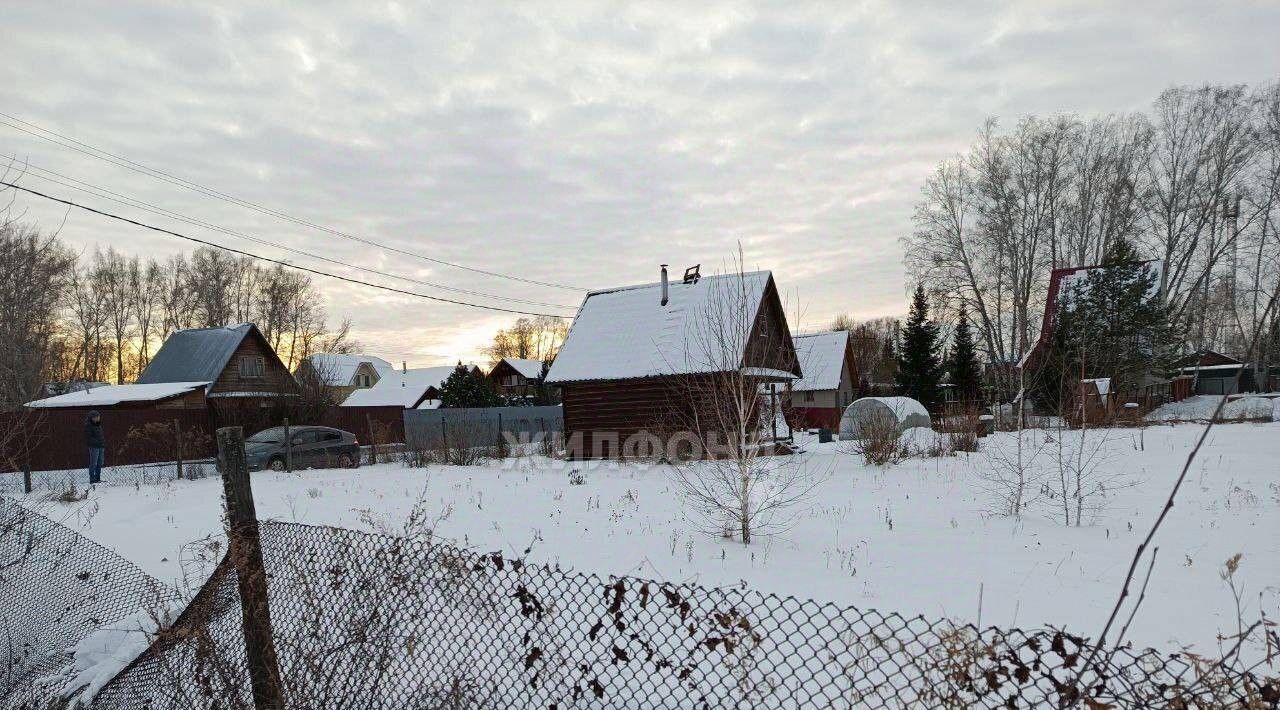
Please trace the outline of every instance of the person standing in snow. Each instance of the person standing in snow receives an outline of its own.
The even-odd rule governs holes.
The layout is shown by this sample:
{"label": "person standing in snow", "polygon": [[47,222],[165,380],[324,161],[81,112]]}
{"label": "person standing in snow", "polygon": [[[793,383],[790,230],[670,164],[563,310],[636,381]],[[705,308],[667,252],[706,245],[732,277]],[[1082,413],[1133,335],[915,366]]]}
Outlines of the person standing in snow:
{"label": "person standing in snow", "polygon": [[99,412],[95,410],[89,413],[85,427],[86,442],[89,454],[89,481],[91,485],[100,483],[101,471],[105,457],[105,441],[101,424],[101,418]]}

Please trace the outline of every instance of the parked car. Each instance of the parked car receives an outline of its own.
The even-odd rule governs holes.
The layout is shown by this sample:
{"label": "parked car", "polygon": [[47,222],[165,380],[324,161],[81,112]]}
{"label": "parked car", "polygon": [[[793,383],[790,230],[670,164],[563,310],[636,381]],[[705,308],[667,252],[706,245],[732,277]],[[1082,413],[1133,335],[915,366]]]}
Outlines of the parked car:
{"label": "parked car", "polygon": [[[290,426],[289,437],[292,441],[292,469],[341,467],[352,468],[359,466],[360,456],[359,443],[354,434],[338,429],[320,426]],[[249,471],[268,470],[283,471],[286,467],[285,427],[275,427],[258,432],[245,440],[245,450]]]}

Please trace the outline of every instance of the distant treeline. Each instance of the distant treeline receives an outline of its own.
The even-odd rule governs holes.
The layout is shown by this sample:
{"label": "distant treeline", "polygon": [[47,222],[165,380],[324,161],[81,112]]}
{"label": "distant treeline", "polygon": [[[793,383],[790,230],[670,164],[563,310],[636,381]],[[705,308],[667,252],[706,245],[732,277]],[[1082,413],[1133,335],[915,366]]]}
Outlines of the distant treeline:
{"label": "distant treeline", "polygon": [[290,368],[309,353],[341,347],[347,336],[347,323],[330,332],[323,300],[308,275],[278,267],[264,268],[252,260],[205,247],[164,260],[129,258],[110,248],[80,257],[60,239],[21,222],[0,223],[0,404],[0,408],[10,408],[40,396],[43,383],[75,380],[129,382],[136,378],[171,331],[254,321]]}

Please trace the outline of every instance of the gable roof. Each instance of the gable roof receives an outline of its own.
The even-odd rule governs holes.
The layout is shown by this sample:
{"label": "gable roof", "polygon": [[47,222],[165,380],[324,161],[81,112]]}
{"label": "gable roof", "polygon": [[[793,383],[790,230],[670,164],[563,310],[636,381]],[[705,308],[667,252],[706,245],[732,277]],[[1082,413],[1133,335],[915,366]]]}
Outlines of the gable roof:
{"label": "gable roof", "polygon": [[80,390],[29,402],[25,406],[35,408],[82,408],[105,407],[127,402],[149,402],[170,399],[187,393],[193,390],[207,386],[209,382],[176,382],[174,383],[107,385]]}
{"label": "gable roof", "polygon": [[840,386],[849,345],[849,332],[840,330],[794,336],[793,340],[803,377],[791,383],[792,391],[837,390]]}
{"label": "gable roof", "polygon": [[367,355],[332,353],[315,353],[304,358],[313,370],[323,376],[326,384],[332,386],[344,386],[352,384],[354,378],[361,365],[367,363],[381,376],[395,369],[391,363],[375,356]]}
{"label": "gable roof", "polygon": [[[383,373],[379,381],[369,388],[357,389],[342,402],[341,406],[347,407],[360,406],[399,406],[405,408],[414,408],[424,401],[432,388],[439,390],[447,378],[456,369],[456,365],[415,368],[402,372],[395,370]],[[472,369],[479,371],[473,364]]]}
{"label": "gable roof", "polygon": [[504,357],[499,364],[505,363],[522,376],[531,380],[535,380],[541,377],[543,364],[542,360]]}
{"label": "gable roof", "polygon": [[[1090,272],[1111,268],[1107,266],[1095,265],[1053,269],[1050,275],[1040,333],[1035,343],[1018,361],[1017,366],[1021,368],[1037,366],[1039,352],[1046,347],[1052,334],[1060,307],[1069,301],[1072,289],[1078,285],[1083,288]],[[1148,296],[1158,296],[1164,267],[1164,261],[1157,259],[1140,262],[1156,277],[1154,289]]]}
{"label": "gable roof", "polygon": [[239,345],[251,333],[262,339],[261,334],[253,324],[243,323],[233,326],[180,330],[171,334],[137,380],[138,384],[193,382],[199,381],[209,383],[216,381]]}
{"label": "gable roof", "polygon": [[698,356],[695,345],[706,327],[708,308],[738,298],[733,289],[744,287],[749,319],[754,323],[772,283],[771,271],[704,276],[692,283],[669,282],[667,305],[661,305],[661,283],[653,283],[589,292],[585,298],[546,379],[548,383],[600,380],[613,380],[712,372],[711,366]]}

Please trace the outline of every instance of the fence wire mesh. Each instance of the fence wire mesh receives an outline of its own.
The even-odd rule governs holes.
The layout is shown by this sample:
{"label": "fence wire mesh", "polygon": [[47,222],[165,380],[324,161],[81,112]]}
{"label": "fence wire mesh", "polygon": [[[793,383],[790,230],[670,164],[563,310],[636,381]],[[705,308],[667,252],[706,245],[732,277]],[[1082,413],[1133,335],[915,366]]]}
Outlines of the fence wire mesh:
{"label": "fence wire mesh", "polygon": [[[980,708],[1081,707],[1086,697],[1098,707],[1275,707],[1280,700],[1280,682],[1214,666],[1185,654],[1123,649],[1082,670],[1089,648],[1083,639],[1063,632],[986,629],[731,589],[720,589],[573,573],[492,554],[476,554],[425,539],[407,539],[272,521],[261,526],[274,638],[288,706],[299,708]],[[235,572],[226,560],[176,623],[98,695],[94,708],[252,708]]]}
{"label": "fence wire mesh", "polygon": [[0,497],[0,651],[5,654],[0,666],[0,707],[35,707],[38,700],[47,695],[49,679],[63,678],[73,659],[68,650],[91,633],[142,610],[158,609],[175,598],[175,593],[130,563],[65,526],[8,499]]}

